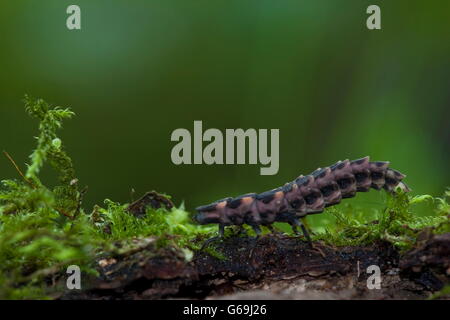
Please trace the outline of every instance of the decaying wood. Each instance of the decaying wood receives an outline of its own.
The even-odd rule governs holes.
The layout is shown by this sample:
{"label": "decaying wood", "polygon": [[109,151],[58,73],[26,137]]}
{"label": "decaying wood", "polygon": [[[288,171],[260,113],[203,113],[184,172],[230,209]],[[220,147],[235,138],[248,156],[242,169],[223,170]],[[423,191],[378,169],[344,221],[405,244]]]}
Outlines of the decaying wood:
{"label": "decaying wood", "polygon": [[[287,236],[267,235],[259,239],[236,237],[227,239],[217,245],[217,251],[222,253],[227,259],[218,259],[205,252],[196,253],[191,261],[187,262],[181,251],[170,248],[156,250],[150,246],[130,255],[103,259],[99,265],[100,277],[91,281],[89,288],[77,293],[69,292],[59,298],[66,299],[138,299],[187,298],[202,299],[206,298],[249,299],[424,299],[450,282],[450,233],[441,235],[433,236],[408,253],[400,254],[390,243],[380,242],[367,246],[361,246],[333,248],[320,243],[315,243],[316,249],[312,249],[301,239]],[[380,290],[369,290],[366,285],[369,275],[365,272],[370,265],[380,266],[382,281]]]}

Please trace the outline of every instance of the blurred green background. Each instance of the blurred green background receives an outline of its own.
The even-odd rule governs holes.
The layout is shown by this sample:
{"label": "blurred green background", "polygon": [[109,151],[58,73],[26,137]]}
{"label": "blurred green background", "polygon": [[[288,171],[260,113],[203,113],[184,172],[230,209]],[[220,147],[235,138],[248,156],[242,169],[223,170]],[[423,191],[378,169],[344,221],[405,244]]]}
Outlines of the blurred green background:
{"label": "blurred green background", "polygon": [[[0,148],[7,151],[23,166],[35,143],[37,124],[25,115],[22,100],[24,93],[43,98],[53,104],[72,108],[78,116],[66,123],[61,136],[75,163],[81,185],[89,185],[84,206],[88,209],[107,198],[122,202],[130,202],[130,189],[136,189],[136,196],[153,189],[171,194],[176,203],[184,201],[188,209],[228,196],[249,192],[262,192],[336,161],[369,155],[376,160],[390,160],[393,167],[408,175],[406,181],[416,194],[441,195],[449,184],[450,26],[449,21],[450,1],[365,1],[357,0],[285,1],[250,0],[140,1],[111,0],[83,1],[40,0],[2,1],[0,13],[1,48],[0,53]],[[170,134],[175,128],[188,128],[192,133],[194,120],[202,120],[204,128],[280,128],[280,170],[276,176],[259,175],[260,165],[173,165],[170,158],[171,147]],[[82,31],[69,31],[66,27],[66,8],[71,4],[80,5],[82,13]],[[381,5],[382,30],[369,31],[366,27],[366,7],[371,4]],[[348,201],[366,206],[377,206],[386,195],[373,191]],[[0,163],[0,179],[18,176],[5,157]],[[45,169],[42,178],[51,185],[56,181],[51,170]]]}

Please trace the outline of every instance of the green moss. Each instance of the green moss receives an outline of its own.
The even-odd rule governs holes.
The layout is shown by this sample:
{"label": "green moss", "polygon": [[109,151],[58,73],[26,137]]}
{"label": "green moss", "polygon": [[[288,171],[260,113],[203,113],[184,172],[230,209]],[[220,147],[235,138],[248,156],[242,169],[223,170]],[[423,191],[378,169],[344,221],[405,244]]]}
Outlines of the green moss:
{"label": "green moss", "polygon": [[97,236],[109,241],[127,240],[136,237],[156,237],[158,240],[158,246],[163,247],[170,245],[180,248],[184,248],[188,255],[192,253],[188,249],[194,250],[199,249],[199,243],[194,241],[199,237],[203,238],[212,237],[216,228],[213,226],[202,226],[192,223],[189,212],[185,211],[183,205],[178,208],[174,208],[170,211],[163,209],[156,209],[147,208],[146,215],[142,217],[137,217],[126,211],[127,205],[122,205],[109,200],[105,200],[106,208],[96,206],[94,217],[95,221]]}
{"label": "green moss", "polygon": [[[98,240],[89,236],[93,231],[85,216],[70,221],[55,211],[49,206],[42,206],[35,211],[29,212],[23,211],[12,214],[0,214],[0,258],[2,262],[0,269],[0,275],[5,285],[0,286],[0,298],[7,298],[20,295],[20,292],[29,292],[21,286],[26,285],[33,292],[38,292],[31,288],[33,282],[38,285],[49,274],[57,273],[66,268],[69,264],[78,264],[84,271],[95,272],[90,266]],[[17,286],[17,291],[7,292]],[[23,298],[30,298],[26,294]]]}
{"label": "green moss", "polygon": [[[62,120],[73,117],[71,110],[51,106],[42,100],[25,97],[25,108],[31,116],[39,120],[39,134],[37,138],[37,146],[30,156],[31,161],[24,175],[9,155],[5,153],[16,168],[21,180],[1,180],[0,197],[0,291],[0,299],[38,299],[48,298],[51,292],[46,284],[48,277],[63,273],[67,265],[76,264],[85,272],[96,273],[92,262],[101,255],[125,254],[146,245],[151,241],[158,248],[169,247],[183,254],[187,261],[192,260],[194,251],[199,249],[205,239],[216,236],[217,226],[200,226],[192,222],[189,214],[182,206],[169,210],[148,208],[144,217],[137,217],[126,211],[127,205],[105,200],[104,207],[95,206],[91,214],[86,213],[81,205],[83,191],[79,191],[73,164],[56,132],[62,125]],[[385,209],[368,214],[348,204],[329,208],[325,214],[332,217],[315,236],[313,240],[322,240],[333,245],[350,245],[367,244],[377,240],[386,240],[403,249],[411,248],[424,228],[428,228],[435,233],[450,232],[449,220],[450,208],[448,190],[443,198],[434,198],[428,195],[412,197],[400,191],[393,196],[388,196]],[[39,179],[39,172],[47,162],[56,171],[59,178],[59,185],[51,190]],[[420,217],[413,214],[412,209],[415,205],[425,201],[433,201],[437,210],[431,216]],[[219,259],[226,258],[212,246],[204,250]],[[235,232],[228,227],[226,236],[235,236]]]}
{"label": "green moss", "polygon": [[448,299],[450,296],[450,285],[446,285],[439,291],[432,294],[428,299],[428,300],[441,299]]}
{"label": "green moss", "polygon": [[[25,96],[25,108],[31,116],[39,120],[39,134],[37,138],[37,147],[30,156],[31,161],[24,175],[11,157],[5,153],[15,166],[23,180],[1,180],[0,199],[0,258],[2,262],[0,266],[0,298],[46,298],[43,281],[48,275],[60,272],[70,264],[77,264],[86,272],[96,272],[91,268],[92,258],[102,240],[91,236],[96,228],[89,221],[86,214],[78,215],[81,211],[80,204],[82,195],[78,189],[72,161],[64,150],[63,143],[56,133],[57,129],[61,128],[63,119],[70,118],[73,114],[70,110],[50,106],[41,99],[33,99]],[[58,174],[60,185],[52,189],[47,188],[39,178],[39,172],[47,161]]]}
{"label": "green moss", "polygon": [[[32,99],[26,95],[25,104],[27,112],[33,117],[39,120],[39,134],[37,138],[37,146],[30,156],[31,162],[28,166],[25,175],[9,155],[5,153],[16,168],[22,180],[2,180],[0,192],[0,268],[0,298],[7,299],[34,298],[46,298],[48,291],[44,281],[50,275],[62,273],[69,264],[77,264],[83,271],[95,273],[93,263],[98,255],[107,253],[120,254],[138,247],[146,238],[153,237],[158,247],[170,246],[182,252],[187,260],[193,259],[193,250],[199,249],[200,243],[193,240],[213,236],[215,228],[211,226],[200,226],[191,222],[189,215],[182,207],[173,209],[169,212],[163,209],[154,210],[148,209],[145,217],[136,217],[125,210],[127,206],[105,199],[105,208],[96,206],[91,214],[86,214],[81,207],[82,192],[78,191],[78,183],[72,161],[65,151],[64,146],[56,131],[62,127],[62,121],[75,115],[70,110],[51,106],[41,99]],[[60,185],[52,189],[46,187],[39,177],[39,172],[47,162],[58,174]]]}
{"label": "green moss", "polygon": [[[425,228],[430,228],[433,233],[439,233],[450,232],[450,207],[448,203],[450,192],[446,192],[443,198],[435,198],[429,195],[412,196],[398,189],[393,195],[388,194],[385,209],[377,211],[375,210],[370,214],[364,213],[362,209],[355,208],[350,204],[342,205],[338,207],[330,207],[326,211],[333,219],[328,220],[323,232],[318,234],[313,238],[316,240],[322,240],[329,244],[338,246],[351,245],[360,245],[372,243],[375,241],[382,240],[390,242],[400,249],[405,250],[412,248],[416,243],[418,237]],[[437,204],[435,212],[431,215],[425,216],[418,216],[413,213],[414,206],[425,201],[432,201]]]}

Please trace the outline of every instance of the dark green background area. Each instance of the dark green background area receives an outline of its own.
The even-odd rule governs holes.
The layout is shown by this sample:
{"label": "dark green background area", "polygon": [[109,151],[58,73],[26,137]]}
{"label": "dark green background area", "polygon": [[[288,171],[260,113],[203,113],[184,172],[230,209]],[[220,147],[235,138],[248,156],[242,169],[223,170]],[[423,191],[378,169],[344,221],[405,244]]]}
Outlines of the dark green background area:
{"label": "dark green background area", "polygon": [[[40,1],[3,1],[0,7],[0,149],[7,151],[22,165],[34,146],[37,124],[25,115],[22,100],[24,93],[43,98],[53,104],[71,107],[78,116],[66,123],[62,138],[75,163],[81,184],[90,186],[85,201],[86,209],[108,197],[114,201],[129,202],[131,187],[139,194],[152,189],[171,194],[177,204],[184,201],[188,209],[223,197],[249,192],[262,192],[336,161],[369,155],[376,160],[390,160],[393,167],[408,175],[406,181],[416,193],[442,194],[449,181],[449,162],[450,46],[449,1],[312,1],[231,1],[204,0],[188,1]],[[193,129],[193,120],[202,120],[204,128],[280,128],[280,170],[276,176],[259,176],[260,165],[173,165],[170,158],[171,147],[170,134],[176,128]],[[366,7],[371,4],[379,4],[382,11],[382,30],[372,32],[366,28]],[[77,3],[82,9],[82,31],[69,31],[66,27],[66,7]],[[349,201],[369,206],[380,202],[384,195],[373,191]],[[0,160],[0,179],[18,176],[6,159]],[[54,185],[56,177],[46,168],[43,180]]]}

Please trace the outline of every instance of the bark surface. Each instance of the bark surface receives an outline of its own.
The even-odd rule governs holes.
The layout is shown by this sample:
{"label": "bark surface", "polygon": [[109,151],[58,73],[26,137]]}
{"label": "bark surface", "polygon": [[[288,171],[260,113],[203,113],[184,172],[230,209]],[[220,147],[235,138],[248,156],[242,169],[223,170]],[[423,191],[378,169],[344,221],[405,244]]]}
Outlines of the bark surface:
{"label": "bark surface", "polygon": [[[155,250],[150,238],[147,246],[129,254],[115,257],[106,257],[98,261],[100,276],[90,280],[87,288],[80,292],[67,292],[58,298],[65,299],[172,299],[176,298],[203,299],[425,299],[450,282],[450,233],[441,235],[430,236],[420,242],[414,250],[401,254],[388,242],[379,242],[368,246],[332,247],[316,242],[313,248],[299,238],[271,235],[266,235],[259,239],[236,237],[227,239],[216,245],[216,250],[224,255],[226,259],[218,259],[205,252],[197,252],[191,261],[187,262],[184,255],[178,250],[171,248]],[[369,289],[367,285],[370,275],[366,271],[370,265],[380,266],[381,274],[381,289]]]}

